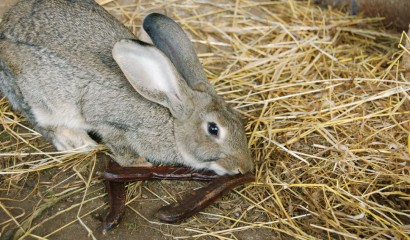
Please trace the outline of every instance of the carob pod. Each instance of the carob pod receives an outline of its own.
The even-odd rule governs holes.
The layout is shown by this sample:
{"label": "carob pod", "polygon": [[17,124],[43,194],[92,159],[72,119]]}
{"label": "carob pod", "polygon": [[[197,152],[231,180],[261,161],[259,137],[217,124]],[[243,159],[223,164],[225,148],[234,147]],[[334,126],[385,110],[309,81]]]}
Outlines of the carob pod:
{"label": "carob pod", "polygon": [[115,163],[117,165],[114,165],[103,174],[104,178],[109,181],[122,182],[142,180],[158,179],[167,180],[190,180],[207,181],[220,177],[212,172],[206,171],[198,172],[194,172],[191,168],[183,167],[167,166],[145,167],[122,167]]}
{"label": "carob pod", "polygon": [[163,207],[158,210],[157,215],[160,220],[167,223],[172,223],[179,222],[185,219],[190,217],[208,206],[214,202],[226,192],[238,186],[243,184],[248,183],[255,181],[255,178],[252,173],[248,173],[243,175],[242,174],[231,176],[224,176],[217,178],[213,180],[206,186],[196,190],[186,196],[179,202],[168,205]]}
{"label": "carob pod", "polygon": [[113,160],[109,160],[106,167],[106,171],[102,174],[106,182],[106,187],[109,199],[109,212],[103,222],[103,233],[105,233],[117,225],[121,220],[125,212],[125,204],[126,196],[125,183],[127,182],[154,179],[179,180],[190,180],[209,181],[218,178],[219,176],[212,172],[207,171],[199,172],[193,172],[192,168],[170,166],[150,167],[122,167]]}
{"label": "carob pod", "polygon": [[254,181],[254,176],[250,173],[231,176],[219,176],[211,172],[193,172],[191,168],[170,166],[154,167],[122,167],[112,160],[108,162],[106,173],[102,174],[106,180],[110,209],[108,214],[104,221],[103,228],[104,234],[118,224],[125,212],[125,182],[146,180],[153,179],[180,180],[189,180],[212,181],[206,186],[194,191],[178,203],[170,204],[159,209],[157,215],[162,222],[173,223],[181,221],[191,216],[205,208],[211,204],[226,192],[237,186]]}
{"label": "carob pod", "polygon": [[125,202],[126,198],[125,189],[125,183],[123,182],[118,182],[106,181],[106,186],[109,198],[109,212],[103,222],[103,234],[110,230],[118,224],[123,216],[125,212]]}

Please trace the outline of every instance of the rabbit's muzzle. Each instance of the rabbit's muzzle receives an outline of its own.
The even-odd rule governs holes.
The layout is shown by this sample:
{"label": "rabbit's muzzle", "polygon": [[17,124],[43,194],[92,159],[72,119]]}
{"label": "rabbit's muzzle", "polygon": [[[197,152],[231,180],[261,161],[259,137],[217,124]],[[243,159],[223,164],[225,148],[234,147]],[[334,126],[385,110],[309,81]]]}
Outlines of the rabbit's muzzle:
{"label": "rabbit's muzzle", "polygon": [[254,167],[253,162],[250,157],[244,156],[228,156],[222,159],[221,159],[216,162],[220,167],[224,168],[229,175],[233,175],[239,173],[244,174],[252,171]]}

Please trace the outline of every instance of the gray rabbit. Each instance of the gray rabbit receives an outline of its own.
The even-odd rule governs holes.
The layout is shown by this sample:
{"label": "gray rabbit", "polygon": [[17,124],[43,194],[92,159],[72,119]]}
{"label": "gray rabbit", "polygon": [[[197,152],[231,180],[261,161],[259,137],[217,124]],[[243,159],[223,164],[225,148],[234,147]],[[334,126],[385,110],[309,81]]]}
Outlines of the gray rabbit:
{"label": "gray rabbit", "polygon": [[114,159],[122,166],[136,166],[138,158],[143,157],[153,164],[190,166],[195,169],[211,170],[220,175],[249,172],[253,168],[240,115],[231,108],[218,96],[206,77],[190,41],[178,24],[162,14],[150,14],[145,18],[143,26],[154,45],[140,41],[124,26],[92,0],[21,0],[8,11],[0,25],[0,89],[15,109],[23,113],[33,126],[59,150],[68,150],[82,148],[87,150],[95,148],[98,142],[105,144],[111,151]]}

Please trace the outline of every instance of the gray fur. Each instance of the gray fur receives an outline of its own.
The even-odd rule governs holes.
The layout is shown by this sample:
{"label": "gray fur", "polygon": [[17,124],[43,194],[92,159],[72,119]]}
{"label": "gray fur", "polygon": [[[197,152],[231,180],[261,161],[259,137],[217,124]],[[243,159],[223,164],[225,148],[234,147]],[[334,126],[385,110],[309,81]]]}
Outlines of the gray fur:
{"label": "gray fur", "polygon": [[[166,53],[173,63],[161,52],[153,47],[137,41],[132,33],[101,7],[92,0],[21,0],[6,14],[0,26],[0,89],[9,100],[15,109],[22,112],[39,132],[51,141],[60,151],[81,147],[92,149],[96,144],[87,133],[92,132],[100,137],[103,143],[110,148],[115,160],[122,166],[135,166],[137,157],[143,157],[152,163],[168,165],[180,164],[199,169],[209,169],[221,174],[230,174],[250,171],[252,166],[240,116],[214,94],[189,87],[178,72],[184,72],[184,66],[177,65],[171,56]],[[132,48],[153,51],[164,68],[171,69],[170,73],[178,84],[170,86],[171,91],[162,92],[161,84],[149,90],[150,81],[155,79],[146,78],[144,83],[134,76],[127,76],[127,73],[135,71],[145,65],[144,61],[136,60],[135,64],[127,64],[128,55],[121,51],[115,52],[114,46],[127,47],[127,43]],[[225,140],[217,139],[206,133],[206,121],[213,121],[226,130]],[[111,54],[114,47],[114,56],[121,60],[117,63]],[[154,33],[160,36],[165,32]],[[208,84],[205,78],[202,84]],[[142,57],[150,58],[150,54]]]}

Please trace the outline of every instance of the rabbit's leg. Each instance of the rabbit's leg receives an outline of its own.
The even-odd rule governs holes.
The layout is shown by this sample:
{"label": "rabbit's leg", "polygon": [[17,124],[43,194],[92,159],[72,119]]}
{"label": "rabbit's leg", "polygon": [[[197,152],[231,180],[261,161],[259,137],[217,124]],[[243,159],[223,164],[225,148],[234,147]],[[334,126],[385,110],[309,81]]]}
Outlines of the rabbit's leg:
{"label": "rabbit's leg", "polygon": [[113,159],[123,167],[149,167],[153,166],[152,163],[148,162],[145,158],[137,155],[137,154],[130,152],[123,152],[125,151],[119,149],[118,146],[114,147],[109,146],[111,151],[113,155]]}
{"label": "rabbit's leg", "polygon": [[32,123],[35,119],[29,106],[26,102],[22,94],[20,89],[16,83],[16,80],[4,64],[0,57],[0,88],[5,96],[7,97],[10,103],[14,110],[18,111],[24,114],[27,119]]}
{"label": "rabbit's leg", "polygon": [[145,158],[141,156],[134,150],[132,150],[132,146],[130,146],[128,141],[125,139],[123,134],[119,134],[114,131],[109,132],[108,134],[102,129],[98,130],[102,135],[103,143],[110,149],[113,160],[123,167],[134,167],[138,166],[142,167],[142,166],[146,167],[153,166],[152,163],[148,162]]}
{"label": "rabbit's leg", "polygon": [[75,149],[79,149],[87,151],[92,150],[96,148],[97,144],[88,134],[86,130],[80,129],[69,128],[61,126],[51,130],[40,131],[47,137],[52,140],[53,144],[59,151],[63,151]]}
{"label": "rabbit's leg", "polygon": [[[56,148],[61,151],[62,150],[69,150],[79,148],[86,150],[91,150],[95,148],[97,144],[87,133],[84,129],[78,129],[63,127],[58,127],[51,130],[48,128],[44,128],[38,125],[34,127],[45,137],[51,140]],[[7,69],[3,63],[0,58],[0,88],[3,92],[8,98],[11,104],[15,110],[19,111],[24,114],[29,121],[34,124],[37,122],[39,114],[33,114],[33,109],[26,103],[18,85],[17,86],[16,81],[13,76]],[[48,115],[47,115],[47,120],[53,117]]]}

